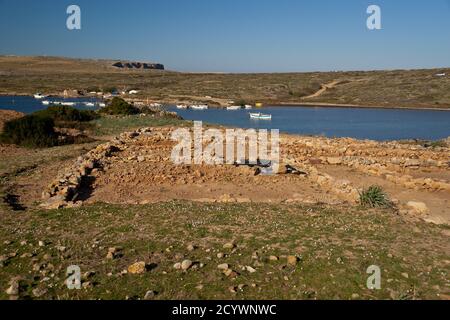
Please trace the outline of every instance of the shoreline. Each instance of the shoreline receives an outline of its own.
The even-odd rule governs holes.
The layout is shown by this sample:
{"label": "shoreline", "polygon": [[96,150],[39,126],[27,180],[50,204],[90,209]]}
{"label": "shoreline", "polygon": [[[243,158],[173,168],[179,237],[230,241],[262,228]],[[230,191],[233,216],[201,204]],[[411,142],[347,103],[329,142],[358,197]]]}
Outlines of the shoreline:
{"label": "shoreline", "polygon": [[[309,107],[332,108],[362,109],[379,109],[402,110],[411,110],[434,111],[450,111],[450,107],[446,108],[442,108],[426,107],[422,106],[418,107],[398,106],[381,106],[349,104],[330,103],[324,102],[272,102],[274,103],[263,104],[262,108],[267,107],[290,107],[294,108]],[[10,94],[0,93],[0,97],[16,96],[19,97],[29,97],[33,98],[33,94]],[[67,97],[60,95],[56,95],[50,94],[49,97],[64,98],[94,98],[95,96]],[[142,102],[146,102],[148,99],[137,97],[135,98],[123,98],[126,100],[130,100]],[[215,106],[211,105],[210,108],[224,108],[224,106]],[[184,101],[173,102],[174,105],[178,103],[182,103]],[[162,100],[158,101],[154,101],[161,103],[165,102]]]}
{"label": "shoreline", "polygon": [[448,108],[419,107],[405,107],[383,106],[357,105],[351,104],[324,103],[319,103],[321,102],[316,103],[302,102],[303,103],[297,102],[277,102],[277,106],[290,107],[310,107],[333,108],[337,108],[360,109],[380,109],[403,110],[415,110],[438,111],[450,111],[450,107]]}

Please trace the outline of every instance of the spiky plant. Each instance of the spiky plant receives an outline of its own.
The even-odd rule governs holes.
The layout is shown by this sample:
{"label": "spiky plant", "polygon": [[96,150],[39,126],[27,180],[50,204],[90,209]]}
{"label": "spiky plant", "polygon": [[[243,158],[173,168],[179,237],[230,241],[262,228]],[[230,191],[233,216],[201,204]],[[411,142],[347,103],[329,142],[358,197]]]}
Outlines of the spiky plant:
{"label": "spiky plant", "polygon": [[393,206],[388,196],[383,190],[380,186],[370,186],[369,188],[364,190],[359,194],[360,196],[360,203],[362,206],[374,208],[377,207],[389,207]]}

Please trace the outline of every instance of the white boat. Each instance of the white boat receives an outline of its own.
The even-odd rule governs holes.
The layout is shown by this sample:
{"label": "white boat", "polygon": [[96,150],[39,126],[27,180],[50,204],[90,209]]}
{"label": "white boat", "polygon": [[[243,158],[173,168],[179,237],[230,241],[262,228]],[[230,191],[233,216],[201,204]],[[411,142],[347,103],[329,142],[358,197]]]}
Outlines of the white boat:
{"label": "white boat", "polygon": [[253,106],[249,105],[245,105],[245,109],[247,109],[248,110],[253,108]]}
{"label": "white boat", "polygon": [[251,119],[262,120],[270,120],[272,119],[272,115],[265,114],[259,113],[251,113],[249,114]]}
{"label": "white boat", "polygon": [[232,111],[239,110],[243,107],[239,106],[229,106],[228,108],[227,106],[227,110]]}
{"label": "white boat", "polygon": [[50,105],[50,101],[42,101],[42,104],[45,105]]}
{"label": "white boat", "polygon": [[99,107],[106,107],[106,104],[104,103],[99,103]]}
{"label": "white boat", "polygon": [[66,106],[73,106],[77,103],[73,102],[62,102],[61,105]]}
{"label": "white boat", "polygon": [[38,93],[34,95],[34,98],[37,99],[42,99],[46,98],[46,96],[41,94],[42,93]]}
{"label": "white boat", "polygon": [[193,110],[207,110],[208,108],[208,106],[206,105],[193,105],[189,107]]}
{"label": "white boat", "polygon": [[188,106],[186,105],[177,105],[176,108],[179,109],[188,109]]}
{"label": "white boat", "polygon": [[88,107],[95,107],[95,103],[91,102],[85,102],[84,105]]}

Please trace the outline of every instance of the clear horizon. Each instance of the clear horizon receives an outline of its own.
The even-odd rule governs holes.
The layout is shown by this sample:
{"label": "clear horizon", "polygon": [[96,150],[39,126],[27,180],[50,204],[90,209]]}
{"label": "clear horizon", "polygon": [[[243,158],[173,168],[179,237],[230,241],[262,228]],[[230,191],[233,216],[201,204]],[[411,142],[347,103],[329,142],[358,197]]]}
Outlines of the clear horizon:
{"label": "clear horizon", "polygon": [[[75,58],[150,61],[164,64],[168,70],[191,72],[236,73],[248,73],[336,71],[351,71],[444,68],[450,67],[450,0],[424,1],[387,1],[350,0],[343,3],[329,0],[315,1],[300,1],[288,0],[274,1],[238,0],[218,1],[194,0],[188,3],[175,0],[157,1],[91,1],[81,0],[74,2],[45,0],[38,2],[22,0],[0,0],[0,55],[53,56]],[[82,29],[70,31],[66,27],[66,8],[73,3],[81,7]],[[382,30],[368,30],[366,26],[368,15],[365,9],[373,3],[381,8]]]}

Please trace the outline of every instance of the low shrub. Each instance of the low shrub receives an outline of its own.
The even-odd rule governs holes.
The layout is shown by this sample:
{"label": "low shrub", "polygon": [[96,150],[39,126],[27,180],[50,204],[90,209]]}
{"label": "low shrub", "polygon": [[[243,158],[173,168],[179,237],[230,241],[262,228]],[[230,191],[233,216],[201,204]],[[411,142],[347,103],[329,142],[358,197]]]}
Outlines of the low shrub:
{"label": "low shrub", "polygon": [[100,116],[94,111],[90,110],[81,110],[68,106],[51,106],[46,109],[41,111],[35,112],[34,115],[42,117],[47,117],[53,119],[56,123],[61,122],[88,122],[96,119]]}
{"label": "low shrub", "polygon": [[114,98],[113,98],[110,104],[100,110],[101,114],[114,115],[132,115],[140,113],[139,109],[131,105],[121,98],[116,97]]}
{"label": "low shrub", "polygon": [[54,122],[52,118],[33,115],[28,115],[21,118],[6,122],[4,126],[4,130],[0,137],[1,141],[6,143],[20,145],[26,147],[50,147],[58,144],[58,135],[54,129]]}

